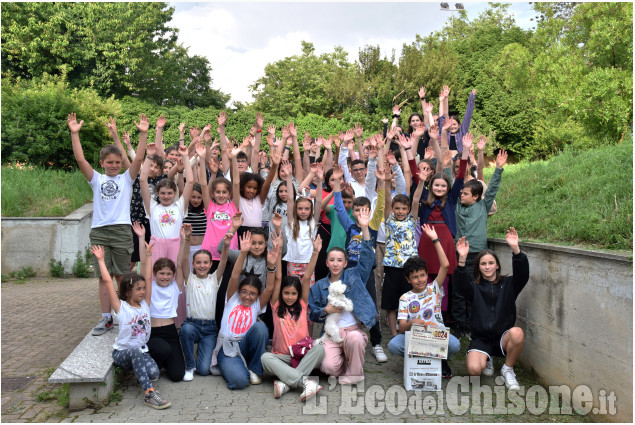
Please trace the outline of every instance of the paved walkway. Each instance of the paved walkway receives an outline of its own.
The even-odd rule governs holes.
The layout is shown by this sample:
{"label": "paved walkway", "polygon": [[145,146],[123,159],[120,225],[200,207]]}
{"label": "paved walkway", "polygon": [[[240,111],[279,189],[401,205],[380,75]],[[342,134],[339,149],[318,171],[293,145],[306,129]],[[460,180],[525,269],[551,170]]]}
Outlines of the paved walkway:
{"label": "paved walkway", "polygon": [[[173,405],[161,412],[142,405],[142,392],[133,375],[127,372],[121,378],[121,401],[101,408],[71,412],[58,406],[56,401],[36,402],[33,396],[61,388],[46,382],[48,376],[78,344],[96,322],[98,307],[96,279],[47,279],[37,278],[22,284],[2,282],[2,422],[9,422],[210,422],[436,422],[502,422],[547,421],[570,422],[589,421],[586,417],[566,415],[532,414],[525,410],[481,415],[481,402],[472,403],[466,412],[456,408],[445,380],[443,393],[407,392],[403,389],[403,360],[389,354],[389,363],[379,364],[367,350],[365,369],[366,377],[364,389],[330,384],[327,376],[320,376],[320,382],[324,389],[312,403],[299,403],[300,391],[291,391],[277,400],[273,398],[272,377],[265,377],[262,384],[237,391],[229,391],[221,377],[196,377],[191,383],[173,383],[162,376],[155,386]],[[504,395],[504,387],[493,377],[481,379],[481,383]],[[465,375],[463,356],[459,355],[451,363],[455,376]],[[517,366],[517,373],[522,385],[535,385],[534,379]],[[384,348],[390,338],[384,328]],[[471,402],[474,396],[461,394]],[[468,340],[462,340],[464,351]]]}

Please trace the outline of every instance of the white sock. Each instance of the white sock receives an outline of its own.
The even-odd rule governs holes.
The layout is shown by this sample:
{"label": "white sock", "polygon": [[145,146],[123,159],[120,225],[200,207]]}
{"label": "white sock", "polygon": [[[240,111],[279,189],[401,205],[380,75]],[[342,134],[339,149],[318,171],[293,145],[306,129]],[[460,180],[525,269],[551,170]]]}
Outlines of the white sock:
{"label": "white sock", "polygon": [[111,317],[111,313],[102,313],[102,317],[106,317],[110,320],[112,316]]}
{"label": "white sock", "polygon": [[504,364],[502,368],[502,371],[509,371],[509,370],[513,371],[513,367],[510,367],[505,364]]}

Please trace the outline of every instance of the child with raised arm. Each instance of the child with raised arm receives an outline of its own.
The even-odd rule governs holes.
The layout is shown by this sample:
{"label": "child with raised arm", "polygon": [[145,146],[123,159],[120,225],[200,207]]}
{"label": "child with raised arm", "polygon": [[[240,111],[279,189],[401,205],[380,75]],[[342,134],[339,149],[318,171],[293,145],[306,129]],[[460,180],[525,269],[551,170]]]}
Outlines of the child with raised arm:
{"label": "child with raised arm", "polygon": [[[185,168],[186,182],[182,196],[175,200],[177,189],[173,181],[169,179],[163,179],[156,186],[157,199],[152,198],[147,179],[151,163],[147,158],[141,170],[140,186],[145,209],[149,218],[151,230],[151,239],[155,244],[152,261],[156,262],[159,258],[169,258],[173,263],[177,263],[180,243],[179,233],[186,213],[193,187],[193,175],[189,160],[187,147],[180,145],[179,150]],[[179,304],[177,309],[176,326],[180,327],[186,316],[186,305],[185,293],[179,297]],[[151,142],[148,146],[148,155],[156,155],[156,147]]]}
{"label": "child with raised arm", "polygon": [[[213,352],[215,348],[218,334],[218,330],[215,318],[217,294],[227,261],[228,247],[233,235],[227,233],[224,238],[225,246],[222,252],[220,262],[214,272],[210,274],[212,265],[212,255],[208,250],[202,249],[196,251],[192,258],[192,272],[190,272],[190,265],[188,259],[185,255],[181,256],[182,266],[181,266],[187,301],[187,317],[180,330],[179,336],[185,359],[185,372],[183,380],[188,381],[193,380],[195,370],[200,376],[210,375],[210,366]],[[184,224],[181,241],[181,251],[187,253],[189,249],[192,233],[191,225]],[[194,355],[194,344],[197,344],[197,353],[195,362]]]}
{"label": "child with raised arm", "polygon": [[[250,384],[255,385],[261,383],[262,367],[261,358],[264,353],[268,339],[268,332],[264,323],[257,321],[257,316],[265,311],[266,306],[271,296],[275,282],[275,275],[279,254],[279,249],[267,252],[267,273],[266,286],[263,291],[260,278],[252,273],[243,273],[243,264],[249,252],[251,245],[251,234],[248,230],[240,242],[241,249],[240,254],[234,266],[225,297],[226,304],[223,314],[219,336],[212,359],[212,367],[217,366],[226,382],[229,389],[241,389]],[[245,278],[239,282],[241,274]]]}
{"label": "child with raised arm", "polygon": [[[109,275],[114,275],[118,282],[121,282],[122,276],[129,270],[131,254],[133,250],[130,215],[130,201],[133,180],[139,171],[146,147],[149,122],[144,114],[140,115],[140,124],[135,123],[140,133],[139,143],[136,156],[128,170],[121,174],[122,160],[124,153],[114,145],[108,145],[100,150],[100,164],[104,169],[104,174],[95,171],[84,157],[79,136],[83,121],[77,122],[75,112],[68,115],[67,123],[70,130],[73,152],[80,169],[90,184],[93,191],[93,212],[90,236],[91,246],[98,245],[104,247],[104,262]],[[96,259],[92,262],[99,281],[99,294],[102,317],[91,333],[94,335],[101,335],[112,329],[111,302],[101,269]]]}
{"label": "child with raised arm", "polygon": [[482,373],[487,376],[494,375],[493,357],[505,357],[505,363],[501,370],[507,388],[512,392],[520,389],[513,368],[524,347],[524,331],[519,327],[514,326],[516,319],[516,299],[529,280],[529,263],[526,255],[520,251],[518,235],[514,228],[510,227],[505,239],[512,252],[512,276],[501,276],[499,259],[494,251],[486,249],[478,253],[473,270],[466,267],[465,263],[469,249],[469,244],[464,236],[459,240],[456,247],[459,257],[455,280],[458,288],[473,304],[471,327],[472,338],[466,358],[467,370],[470,376],[478,376]]}
{"label": "child with raised arm", "polygon": [[[483,187],[480,181],[473,179],[465,183],[460,193],[460,201],[455,207],[457,230],[454,241],[458,242],[461,237],[465,237],[470,243],[469,250],[466,260],[466,267],[472,268],[476,257],[480,251],[487,248],[487,219],[500,185],[503,168],[507,159],[507,152],[500,150],[496,160],[496,167],[489,184],[487,191],[483,194]],[[459,339],[462,334],[468,334],[471,315],[471,303],[465,299],[460,291],[452,291],[452,315],[455,321],[455,331]]]}
{"label": "child with raised arm", "polygon": [[[115,365],[123,369],[133,369],[136,376],[144,392],[144,404],[156,409],[164,409],[172,405],[155,390],[151,381],[156,380],[159,376],[159,369],[156,363],[149,354],[147,343],[151,334],[150,321],[150,309],[152,290],[150,286],[146,289],[146,283],[143,276],[135,273],[126,273],[121,279],[119,296],[118,297],[105,262],[105,250],[100,246],[92,246],[91,250],[97,262],[103,277],[103,285],[108,294],[110,301],[119,321],[119,334],[113,346],[113,361]],[[146,257],[146,267],[151,268],[150,258],[152,249],[151,244],[144,253]]]}
{"label": "child with raised arm", "polygon": [[[327,265],[330,271],[328,276],[315,283],[310,289],[309,302],[310,318],[315,322],[324,322],[330,313],[343,313],[338,323],[340,330],[340,335],[344,340],[340,343],[336,343],[329,339],[324,342],[325,356],[320,369],[325,373],[337,377],[340,384],[354,384],[364,380],[363,366],[365,357],[365,349],[368,339],[360,324],[364,324],[369,329],[375,325],[377,312],[374,300],[370,296],[366,288],[366,283],[369,278],[374,260],[371,235],[369,231],[370,211],[367,207],[362,207],[357,214],[357,221],[361,229],[362,238],[359,261],[355,267],[347,269],[347,256],[345,250],[338,248],[331,249],[327,255]],[[342,307],[334,307],[328,301],[330,283],[339,281],[347,287],[345,294],[354,303],[352,312],[343,311]]]}
{"label": "child with raised arm", "polygon": [[[423,224],[422,229],[426,237],[430,239],[435,247],[440,264],[440,268],[436,278],[432,283],[428,283],[427,269],[425,261],[416,255],[410,258],[405,262],[403,267],[405,278],[412,289],[402,295],[399,299],[399,310],[397,318],[399,323],[399,333],[388,344],[389,351],[396,355],[403,356],[405,351],[405,332],[410,330],[413,323],[434,327],[445,327],[441,313],[441,304],[444,293],[442,287],[438,282],[445,280],[449,266],[449,262],[433,227]],[[452,378],[452,372],[448,363],[449,357],[460,350],[460,341],[453,335],[449,336],[448,359],[442,361],[442,377],[447,378]]]}
{"label": "child with raised arm", "polygon": [[[304,401],[314,396],[322,389],[316,382],[305,378],[322,363],[324,356],[324,346],[320,344],[314,346],[304,355],[296,366],[292,366],[291,347],[309,336],[307,315],[310,286],[310,277],[315,267],[322,243],[319,234],[312,243],[313,247],[311,259],[306,272],[302,280],[295,276],[281,277],[281,261],[276,266],[276,278],[271,301],[273,313],[274,329],[272,348],[272,353],[264,353],[261,359],[264,372],[275,376],[279,379],[274,380],[274,397],[278,398],[292,388],[304,388],[299,400]],[[281,244],[280,238],[275,238],[275,248]]]}

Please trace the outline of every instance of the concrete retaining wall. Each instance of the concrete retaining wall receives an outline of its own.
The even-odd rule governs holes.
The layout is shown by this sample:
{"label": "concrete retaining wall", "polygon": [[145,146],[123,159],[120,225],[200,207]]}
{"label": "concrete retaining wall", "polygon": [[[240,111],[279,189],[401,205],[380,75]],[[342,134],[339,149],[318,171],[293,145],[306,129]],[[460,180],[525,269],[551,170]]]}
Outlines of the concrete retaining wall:
{"label": "concrete retaining wall", "polygon": [[89,245],[89,233],[91,229],[92,213],[92,203],[87,203],[69,215],[61,218],[52,217],[36,218],[10,217],[2,218],[1,225],[2,234],[1,238],[2,250],[2,273],[7,274],[13,271],[19,271],[24,267],[31,267],[40,275],[48,275],[50,267],[49,262],[51,258],[62,261],[65,267],[65,272],[70,273],[79,250],[84,255],[85,250]]}
{"label": "concrete retaining wall", "polygon": [[[596,416],[600,421],[633,422],[633,263],[630,257],[545,244],[521,243],[521,250],[527,254],[530,264],[530,281],[517,300],[517,325],[525,331],[526,343],[520,360],[523,365],[532,369],[544,385],[566,385],[573,389],[581,384],[593,389],[594,407],[599,407],[598,395],[614,393],[617,397],[617,415]],[[511,274],[511,251],[503,240],[490,238],[490,247],[497,252],[501,262],[503,274]]]}

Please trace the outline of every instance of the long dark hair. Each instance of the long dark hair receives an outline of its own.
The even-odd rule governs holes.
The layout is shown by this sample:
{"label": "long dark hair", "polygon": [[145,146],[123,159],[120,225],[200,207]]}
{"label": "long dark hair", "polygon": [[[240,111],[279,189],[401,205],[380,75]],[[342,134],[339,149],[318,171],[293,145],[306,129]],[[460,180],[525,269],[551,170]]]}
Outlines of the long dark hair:
{"label": "long dark hair", "polygon": [[274,210],[277,206],[282,204],[286,204],[286,202],[281,200],[279,193],[281,187],[287,187],[287,191],[288,195],[286,196],[293,196],[292,200],[296,198],[295,186],[292,183],[291,187],[291,191],[287,186],[287,182],[286,181],[282,181],[276,190],[276,201],[272,210]]}
{"label": "long dark hair", "polygon": [[[202,203],[197,207],[192,206],[191,201],[190,199],[190,203],[188,205],[188,212],[191,213],[199,213],[204,211],[204,202],[200,202]],[[198,183],[194,183],[192,191],[194,192],[195,191],[201,194],[202,196],[202,186]]]}
{"label": "long dark hair", "polygon": [[474,276],[476,284],[480,284],[483,279],[482,274],[479,266],[481,258],[487,255],[492,255],[496,261],[497,267],[495,279],[492,283],[497,283],[501,280],[500,267],[500,263],[499,259],[497,255],[493,250],[489,249],[485,249],[480,251],[475,260],[474,269]]}
{"label": "long dark hair", "polygon": [[[284,318],[288,310],[289,315],[296,321],[300,318],[302,307],[300,301],[302,297],[302,287],[300,279],[296,276],[286,276],[282,278],[280,292],[280,300],[277,312],[279,318]],[[293,305],[289,306],[281,299],[282,290],[287,287],[294,287],[298,293],[298,297]]]}

